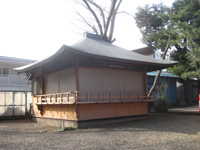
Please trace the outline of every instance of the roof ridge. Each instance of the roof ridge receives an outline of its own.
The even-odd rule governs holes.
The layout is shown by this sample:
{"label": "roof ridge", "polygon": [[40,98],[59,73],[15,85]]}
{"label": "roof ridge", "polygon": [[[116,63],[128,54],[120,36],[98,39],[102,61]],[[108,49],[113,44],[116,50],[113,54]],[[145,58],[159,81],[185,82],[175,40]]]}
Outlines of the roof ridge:
{"label": "roof ridge", "polygon": [[87,32],[84,32],[83,34],[83,38],[84,37],[95,39],[101,39],[102,41],[102,36],[100,35]]}

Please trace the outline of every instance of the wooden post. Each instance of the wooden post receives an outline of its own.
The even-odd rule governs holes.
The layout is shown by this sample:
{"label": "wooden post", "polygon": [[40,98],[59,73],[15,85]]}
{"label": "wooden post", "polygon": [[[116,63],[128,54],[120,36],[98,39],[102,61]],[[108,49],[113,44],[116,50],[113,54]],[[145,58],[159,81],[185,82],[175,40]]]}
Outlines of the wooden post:
{"label": "wooden post", "polygon": [[140,91],[138,94],[138,100],[140,100]]}
{"label": "wooden post", "polygon": [[101,102],[101,93],[99,93],[99,102]]}
{"label": "wooden post", "polygon": [[156,93],[154,91],[154,100],[156,100]]}
{"label": "wooden post", "polygon": [[67,102],[69,102],[69,98],[70,94],[68,93],[67,93]]}
{"label": "wooden post", "polygon": [[60,94],[60,104],[62,101],[62,94]]}
{"label": "wooden post", "polygon": [[45,94],[45,81],[43,76],[41,76],[41,94]]}
{"label": "wooden post", "polygon": [[147,71],[147,65],[145,65],[145,91],[148,92],[148,84]]}
{"label": "wooden post", "polygon": [[87,92],[87,102],[89,102],[89,92]]}
{"label": "wooden post", "polygon": [[76,63],[75,69],[76,79],[76,91],[79,91],[79,58],[80,57],[76,56],[76,61],[75,59]]}
{"label": "wooden post", "polygon": [[120,91],[120,101],[122,101],[122,93]]}
{"label": "wooden post", "polygon": [[133,93],[129,92],[129,99],[131,102],[132,98],[132,94]]}
{"label": "wooden post", "polygon": [[57,94],[55,94],[55,102],[53,103],[57,103]]}
{"label": "wooden post", "polygon": [[75,94],[75,102],[78,102],[78,92],[73,93]]}
{"label": "wooden post", "polygon": [[49,99],[50,103],[52,103],[52,96],[50,94]]}

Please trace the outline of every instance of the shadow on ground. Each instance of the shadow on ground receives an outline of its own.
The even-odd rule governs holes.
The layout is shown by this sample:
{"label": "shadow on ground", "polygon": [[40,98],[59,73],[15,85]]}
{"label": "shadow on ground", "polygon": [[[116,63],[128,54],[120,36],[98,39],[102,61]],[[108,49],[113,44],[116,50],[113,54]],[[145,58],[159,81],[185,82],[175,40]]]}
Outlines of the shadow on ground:
{"label": "shadow on ground", "polygon": [[[126,131],[132,132],[136,131],[140,131],[144,132],[148,131],[167,132],[181,133],[188,134],[198,134],[196,133],[200,132],[200,118],[199,116],[191,115],[183,115],[164,113],[154,113],[149,115],[148,117],[141,120],[137,120],[126,122],[112,124],[95,127],[92,129],[102,130],[106,130],[106,132],[110,132],[115,131],[115,132]],[[83,131],[80,132],[87,132],[87,130]]]}
{"label": "shadow on ground", "polygon": [[[181,133],[186,134],[196,134],[200,132],[200,118],[199,116],[189,115],[182,115],[166,113],[152,113],[147,117],[143,119],[125,122],[99,126],[86,129],[77,129],[77,130],[62,132],[64,133],[68,133],[68,132],[72,133],[93,132],[108,132],[106,133],[126,131],[131,132],[140,131],[141,133],[144,132],[156,131],[157,132]],[[31,133],[36,132],[34,133],[49,132],[56,132],[57,128],[45,126],[35,123],[29,120],[17,120],[1,121],[0,119],[0,132],[8,132],[6,133],[13,132],[18,133],[22,132]],[[5,124],[7,125],[9,130],[3,130],[2,126],[5,126]]]}

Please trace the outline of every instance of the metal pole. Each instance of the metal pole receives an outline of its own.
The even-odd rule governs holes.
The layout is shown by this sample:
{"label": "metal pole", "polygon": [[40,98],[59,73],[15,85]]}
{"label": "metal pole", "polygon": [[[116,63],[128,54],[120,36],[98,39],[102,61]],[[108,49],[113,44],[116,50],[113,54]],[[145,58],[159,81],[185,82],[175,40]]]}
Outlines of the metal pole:
{"label": "metal pole", "polygon": [[13,119],[15,119],[14,115],[14,111],[15,99],[15,92],[13,92]]}
{"label": "metal pole", "polygon": [[25,96],[25,117],[27,117],[27,91],[26,89]]}

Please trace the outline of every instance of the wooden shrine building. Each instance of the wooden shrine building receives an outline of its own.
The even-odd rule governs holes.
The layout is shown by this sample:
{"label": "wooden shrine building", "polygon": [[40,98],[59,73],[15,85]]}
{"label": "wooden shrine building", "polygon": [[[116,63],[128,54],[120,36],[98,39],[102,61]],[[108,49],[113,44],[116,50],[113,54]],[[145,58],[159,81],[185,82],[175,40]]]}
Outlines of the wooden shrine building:
{"label": "wooden shrine building", "polygon": [[32,80],[33,98],[33,118],[39,122],[54,126],[60,126],[61,122],[65,127],[76,127],[81,126],[81,123],[93,120],[104,120],[110,118],[130,117],[135,116],[148,115],[148,106],[149,102],[155,101],[155,94],[153,93],[148,98],[147,89],[147,72],[161,69],[173,66],[176,62],[169,61],[157,60],[113,45],[102,40],[100,36],[88,33],[85,33],[83,39],[71,46],[63,45],[57,53],[46,59],[32,64],[14,69],[18,72],[26,72],[29,76],[28,80]]}

